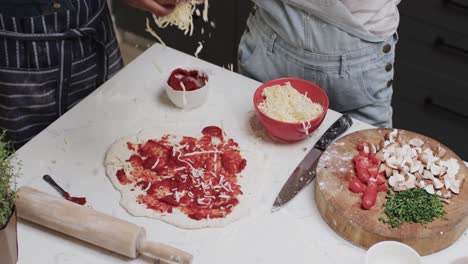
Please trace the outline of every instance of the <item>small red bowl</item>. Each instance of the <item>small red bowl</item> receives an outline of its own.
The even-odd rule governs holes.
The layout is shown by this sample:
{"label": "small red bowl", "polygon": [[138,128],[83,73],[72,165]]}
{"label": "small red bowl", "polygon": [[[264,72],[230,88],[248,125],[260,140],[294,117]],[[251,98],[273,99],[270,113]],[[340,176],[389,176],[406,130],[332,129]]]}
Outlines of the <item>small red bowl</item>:
{"label": "small red bowl", "polygon": [[[261,124],[272,137],[277,140],[287,142],[293,142],[302,140],[318,128],[325,118],[329,105],[329,100],[327,95],[318,85],[306,80],[295,78],[281,78],[269,81],[263,84],[256,90],[253,100],[257,116]],[[307,96],[314,102],[320,104],[323,108],[322,114],[309,122],[311,126],[306,132],[302,123],[292,123],[279,121],[268,116],[259,109],[259,104],[265,100],[264,96],[262,94],[265,88],[276,85],[283,85],[289,81],[293,87],[303,95],[307,92]]]}

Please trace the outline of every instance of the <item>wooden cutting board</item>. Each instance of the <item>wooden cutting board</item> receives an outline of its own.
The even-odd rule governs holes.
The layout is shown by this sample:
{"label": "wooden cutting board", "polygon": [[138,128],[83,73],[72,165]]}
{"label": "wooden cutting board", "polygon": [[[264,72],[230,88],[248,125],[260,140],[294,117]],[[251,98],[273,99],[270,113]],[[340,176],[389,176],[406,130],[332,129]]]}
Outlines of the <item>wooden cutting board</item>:
{"label": "wooden cutting board", "polygon": [[385,193],[379,192],[376,204],[369,210],[361,210],[361,194],[352,193],[348,188],[348,184],[355,175],[353,157],[358,154],[357,145],[361,142],[367,142],[378,145],[385,135],[393,130],[387,129],[370,129],[356,132],[343,137],[334,142],[324,153],[320,159],[317,169],[317,175],[315,185],[315,195],[316,203],[321,214],[329,226],[344,238],[357,245],[367,249],[375,243],[386,240],[393,240],[402,242],[412,247],[422,255],[427,255],[441,250],[448,247],[460,237],[468,226],[468,188],[467,184],[468,170],[461,159],[447,147],[432,139],[409,131],[399,130],[399,137],[405,141],[416,137],[422,139],[434,152],[440,144],[447,152],[441,159],[455,158],[459,162],[460,168],[459,173],[464,174],[465,180],[459,195],[453,195],[449,205],[444,204],[447,220],[438,219],[426,225],[404,223],[400,228],[392,228],[378,220],[379,216],[384,216],[382,206],[385,201]]}

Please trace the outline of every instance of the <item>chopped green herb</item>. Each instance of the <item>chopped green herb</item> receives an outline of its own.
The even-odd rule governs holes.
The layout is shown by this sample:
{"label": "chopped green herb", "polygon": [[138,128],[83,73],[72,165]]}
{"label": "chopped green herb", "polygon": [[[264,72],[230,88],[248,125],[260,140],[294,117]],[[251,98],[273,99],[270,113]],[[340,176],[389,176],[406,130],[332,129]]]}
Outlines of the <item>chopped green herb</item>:
{"label": "chopped green herb", "polygon": [[433,221],[437,218],[443,217],[446,213],[438,195],[428,193],[424,190],[415,188],[410,190],[394,193],[389,191],[386,197],[387,201],[383,206],[385,215],[387,216],[387,219],[380,217],[379,220],[389,225],[393,228],[400,227],[403,222],[427,224]]}

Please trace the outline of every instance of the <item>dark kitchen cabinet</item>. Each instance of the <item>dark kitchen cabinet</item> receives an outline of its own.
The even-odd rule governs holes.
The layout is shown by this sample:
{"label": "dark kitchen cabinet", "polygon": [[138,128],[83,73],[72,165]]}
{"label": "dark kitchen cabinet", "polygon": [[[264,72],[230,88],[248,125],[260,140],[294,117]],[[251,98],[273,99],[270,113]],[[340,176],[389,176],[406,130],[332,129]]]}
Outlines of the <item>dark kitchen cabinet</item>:
{"label": "dark kitchen cabinet", "polygon": [[394,126],[400,128],[422,133],[439,141],[446,145],[458,154],[463,160],[468,160],[468,144],[465,139],[468,133],[468,2],[457,0],[429,0],[424,2],[423,10],[419,1],[402,1],[399,7],[401,18],[400,25],[398,30],[400,39],[397,46],[396,55],[393,105],[394,109]]}
{"label": "dark kitchen cabinet", "polygon": [[[201,17],[195,17],[194,22],[194,31],[192,36],[184,35],[183,32],[174,27],[170,27],[163,29],[159,29],[152,23],[153,27],[167,45],[188,54],[194,55],[196,50],[199,45],[198,41],[203,42],[203,49],[199,56],[202,59],[218,65],[227,67],[228,64],[234,64],[234,69],[236,68],[237,54],[237,47],[244,28],[246,19],[252,5],[251,1],[225,0],[219,1],[210,1],[209,18],[213,25],[204,22]],[[116,0],[112,2],[116,25],[118,28],[146,38],[154,40],[152,36],[145,31],[146,18],[151,16],[149,13],[144,12],[128,7],[122,0]]]}

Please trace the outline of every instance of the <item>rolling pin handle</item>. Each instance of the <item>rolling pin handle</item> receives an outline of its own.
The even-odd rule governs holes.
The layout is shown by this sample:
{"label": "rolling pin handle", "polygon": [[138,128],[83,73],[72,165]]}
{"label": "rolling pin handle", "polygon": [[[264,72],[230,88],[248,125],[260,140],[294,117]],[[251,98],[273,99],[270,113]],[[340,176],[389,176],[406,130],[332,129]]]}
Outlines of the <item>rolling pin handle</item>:
{"label": "rolling pin handle", "polygon": [[159,259],[162,261],[173,264],[191,264],[193,260],[193,256],[191,254],[176,248],[160,243],[143,240],[139,243],[137,251],[142,254],[148,257],[155,259]]}

